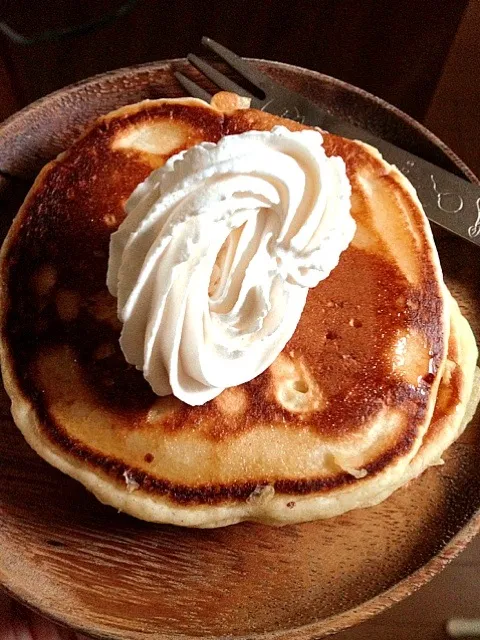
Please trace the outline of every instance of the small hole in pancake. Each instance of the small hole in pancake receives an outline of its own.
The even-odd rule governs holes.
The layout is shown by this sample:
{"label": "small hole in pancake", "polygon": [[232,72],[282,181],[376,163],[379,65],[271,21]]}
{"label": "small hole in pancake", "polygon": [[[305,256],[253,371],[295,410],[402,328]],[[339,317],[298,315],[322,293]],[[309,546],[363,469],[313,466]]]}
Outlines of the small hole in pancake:
{"label": "small hole in pancake", "polygon": [[146,463],[152,463],[154,459],[154,458],[153,454],[149,453],[147,453],[146,455],[145,453],[144,459]]}
{"label": "small hole in pancake", "polygon": [[287,508],[292,509],[293,509],[296,505],[295,501],[291,501],[286,504]]}
{"label": "small hole in pancake", "polygon": [[297,392],[302,393],[307,393],[309,389],[308,384],[303,380],[297,380],[293,382],[293,387]]}
{"label": "small hole in pancake", "polygon": [[423,375],[423,379],[427,384],[431,385],[435,379],[435,375],[433,373],[429,373],[424,376]]}
{"label": "small hole in pancake", "polygon": [[335,340],[338,338],[338,334],[336,332],[332,331],[328,331],[326,334],[326,339],[329,340]]}

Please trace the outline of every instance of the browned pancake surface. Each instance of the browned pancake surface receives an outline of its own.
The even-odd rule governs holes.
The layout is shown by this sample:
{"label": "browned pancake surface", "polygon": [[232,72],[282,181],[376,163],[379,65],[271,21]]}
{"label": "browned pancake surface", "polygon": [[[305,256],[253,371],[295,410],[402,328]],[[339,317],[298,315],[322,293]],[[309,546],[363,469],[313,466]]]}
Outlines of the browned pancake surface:
{"label": "browned pancake surface", "polygon": [[[38,356],[61,345],[81,372],[81,383],[94,396],[97,407],[116,416],[111,437],[120,439],[135,430],[151,434],[151,440],[188,432],[215,442],[224,442],[267,424],[297,431],[308,431],[323,439],[340,439],[359,434],[379,412],[392,407],[404,413],[404,427],[365,465],[370,477],[410,450],[424,419],[431,387],[435,383],[437,367],[444,354],[444,331],[441,318],[444,301],[431,261],[422,264],[417,282],[409,282],[378,237],[375,251],[353,244],[342,256],[338,267],[308,295],[307,305],[295,333],[283,353],[282,365],[298,373],[298,391],[307,395],[313,382],[321,387],[322,403],[294,412],[278,401],[276,381],[281,372],[274,366],[255,379],[200,407],[190,407],[171,397],[159,401],[139,372],[125,362],[118,343],[121,326],[116,318],[116,301],[108,293],[105,285],[110,235],[122,221],[124,203],[137,184],[175,152],[204,140],[217,141],[222,135],[272,127],[280,119],[248,109],[226,116],[198,105],[153,104],[121,117],[112,116],[99,123],[46,171],[19,218],[4,261],[5,299],[9,300],[2,334],[12,359],[17,384],[39,414],[45,435],[64,452],[123,483],[126,470],[139,487],[184,503],[214,502],[248,497],[258,485],[273,484],[277,492],[307,494],[362,481],[344,471],[316,478],[260,477],[228,483],[179,484],[149,470],[155,455],[146,449],[141,464],[134,465],[69,434],[65,426],[55,421],[38,367]],[[353,214],[359,226],[366,225],[362,186],[357,183],[357,167],[373,162],[370,155],[357,144],[325,134],[326,153],[343,156],[354,189]],[[118,142],[153,122],[160,130],[162,122],[174,123],[182,143],[160,157],[134,145],[123,146]],[[399,335],[413,333],[427,356],[419,364],[414,385],[400,376],[391,362]],[[74,375],[61,378],[64,386],[79,384]],[[159,421],[152,420],[152,408],[159,407]],[[290,128],[301,128],[295,122],[283,121]],[[422,250],[429,251],[425,237]]]}

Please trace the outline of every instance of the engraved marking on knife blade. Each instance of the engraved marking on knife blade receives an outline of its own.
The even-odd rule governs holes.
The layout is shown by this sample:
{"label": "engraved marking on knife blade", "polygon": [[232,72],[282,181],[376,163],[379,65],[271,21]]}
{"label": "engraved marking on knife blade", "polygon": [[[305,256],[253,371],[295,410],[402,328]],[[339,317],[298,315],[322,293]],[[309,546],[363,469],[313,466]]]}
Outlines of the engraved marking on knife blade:
{"label": "engraved marking on knife blade", "polygon": [[480,197],[479,197],[476,202],[477,210],[477,218],[475,224],[469,227],[468,230],[468,234],[470,238],[475,238],[479,236],[480,234]]}
{"label": "engraved marking on knife blade", "polygon": [[407,160],[405,164],[402,168],[402,172],[406,175],[407,175],[410,173],[410,169],[414,167],[415,163],[415,161],[413,160]]}
{"label": "engraved marking on knife blade", "polygon": [[293,112],[287,108],[280,114],[281,117],[288,118],[298,122],[302,124],[304,124],[305,120],[305,116],[300,113],[297,107],[298,106],[294,106],[294,110]]}
{"label": "engraved marking on knife blade", "polygon": [[[293,111],[287,108],[284,109],[282,113],[279,113],[280,117],[288,118],[303,124],[305,123],[305,116],[301,114],[297,107],[298,106],[294,106],[294,110]],[[270,99],[261,107],[261,111],[266,111],[268,107],[272,105],[275,101],[275,99]]]}
{"label": "engraved marking on knife blade", "polygon": [[269,105],[270,106],[274,101],[274,99],[271,99],[265,103],[261,108],[261,111],[265,111]]}
{"label": "engraved marking on knife blade", "polygon": [[[430,175],[433,186],[433,188],[437,196],[437,204],[438,208],[445,212],[450,214],[457,213],[463,209],[464,203],[462,196],[453,192],[445,192],[439,191],[438,187],[433,174]],[[456,206],[453,206],[453,202],[451,202],[451,208],[448,207],[448,200],[451,200],[452,198],[457,202]]]}

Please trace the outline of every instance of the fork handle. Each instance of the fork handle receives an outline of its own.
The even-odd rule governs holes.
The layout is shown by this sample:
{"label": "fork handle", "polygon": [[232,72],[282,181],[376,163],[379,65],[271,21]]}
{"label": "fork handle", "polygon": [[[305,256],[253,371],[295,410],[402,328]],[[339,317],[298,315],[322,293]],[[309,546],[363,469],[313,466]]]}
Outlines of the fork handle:
{"label": "fork handle", "polygon": [[386,161],[397,166],[400,171],[407,176],[415,188],[428,218],[440,226],[480,247],[480,187],[443,169],[380,138],[365,130],[345,122],[340,123],[336,121],[331,124],[327,121],[322,124],[322,128],[338,135],[363,141],[377,148],[382,154]]}

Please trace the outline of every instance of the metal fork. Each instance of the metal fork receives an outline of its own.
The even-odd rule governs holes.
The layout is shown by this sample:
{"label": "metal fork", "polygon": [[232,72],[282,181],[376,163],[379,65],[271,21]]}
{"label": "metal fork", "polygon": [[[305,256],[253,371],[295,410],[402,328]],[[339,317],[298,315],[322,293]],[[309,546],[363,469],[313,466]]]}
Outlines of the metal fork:
{"label": "metal fork", "polygon": [[[203,59],[193,54],[188,54],[188,61],[221,89],[251,98],[251,107],[295,120],[307,125],[317,126],[324,130],[347,138],[358,139],[377,148],[388,162],[396,165],[411,181],[429,219],[454,234],[480,246],[480,187],[469,182],[385,140],[330,113],[304,96],[281,85],[227,48],[207,37],[202,37],[202,44],[217,55],[255,88],[255,94],[223,74]],[[213,96],[182,73],[175,71],[175,76],[189,95],[208,101]]]}

